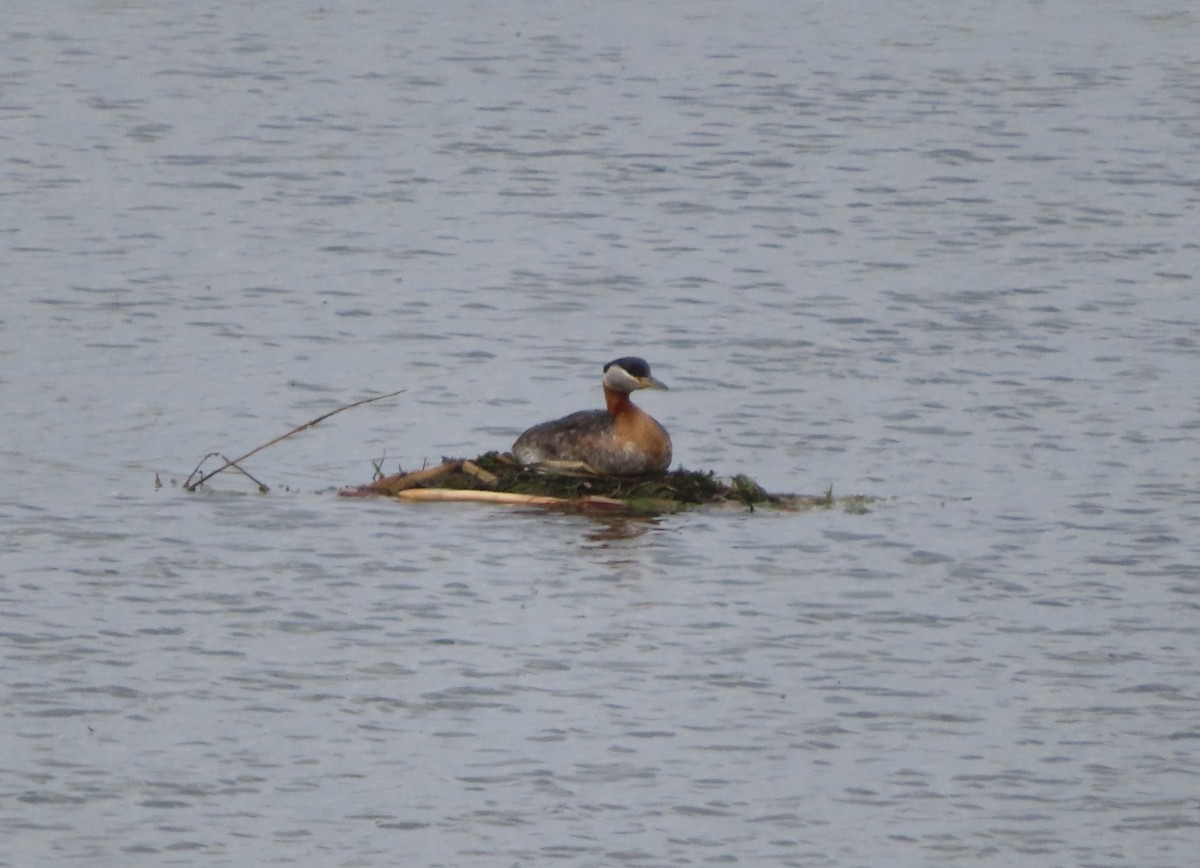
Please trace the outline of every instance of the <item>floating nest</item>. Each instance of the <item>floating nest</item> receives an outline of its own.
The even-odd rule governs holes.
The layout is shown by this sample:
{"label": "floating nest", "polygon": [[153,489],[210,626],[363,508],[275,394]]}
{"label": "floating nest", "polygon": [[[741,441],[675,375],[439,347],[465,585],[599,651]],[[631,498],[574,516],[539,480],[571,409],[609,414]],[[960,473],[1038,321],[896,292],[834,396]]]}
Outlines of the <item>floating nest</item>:
{"label": "floating nest", "polygon": [[[753,510],[759,507],[790,511],[821,508],[839,508],[849,513],[864,513],[876,499],[858,495],[833,497],[832,488],[823,495],[772,494],[746,475],[736,475],[726,483],[712,473],[679,469],[669,473],[634,477],[605,477],[581,462],[553,462],[525,467],[507,453],[489,452],[472,459],[445,459],[435,467],[385,476],[377,465],[373,483],[340,490],[339,495],[350,497],[384,496],[417,501],[468,501],[524,505],[577,511],[656,515],[702,506],[733,506]],[[216,451],[204,455],[182,486],[193,493],[218,474],[231,467],[251,479],[263,494],[271,490],[242,467],[247,459],[342,412],[401,394],[403,390],[362,399],[336,408],[258,446],[233,460]],[[224,460],[216,469],[202,472],[207,460],[216,457]],[[156,473],[155,488],[163,484]]]}
{"label": "floating nest", "polygon": [[818,508],[839,508],[851,512],[866,512],[872,499],[860,496],[833,496],[831,490],[822,495],[771,494],[748,476],[738,475],[725,482],[711,473],[681,469],[651,476],[615,477],[598,475],[579,465],[523,466],[504,453],[488,452],[474,459],[445,459],[436,467],[379,477],[369,484],[342,490],[339,494],[350,497],[384,496],[413,501],[467,501],[511,504],[592,512],[617,512],[648,515],[664,514],[701,506],[733,506],[747,509],[766,508],[791,511]]}

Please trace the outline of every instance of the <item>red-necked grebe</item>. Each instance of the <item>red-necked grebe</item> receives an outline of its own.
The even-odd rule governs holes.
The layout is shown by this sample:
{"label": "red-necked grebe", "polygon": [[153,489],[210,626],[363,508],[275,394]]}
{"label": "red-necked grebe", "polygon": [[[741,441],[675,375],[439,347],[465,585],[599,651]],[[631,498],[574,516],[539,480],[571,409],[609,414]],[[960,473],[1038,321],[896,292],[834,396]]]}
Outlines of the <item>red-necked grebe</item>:
{"label": "red-necked grebe", "polygon": [[542,423],[527,430],[514,442],[512,453],[523,465],[552,461],[584,461],[601,474],[623,476],[665,472],[670,465],[672,454],[671,440],[663,426],[632,403],[628,395],[639,388],[668,389],[665,385],[652,376],[648,363],[639,357],[623,357],[605,365],[602,381],[607,409],[579,411],[559,419]]}

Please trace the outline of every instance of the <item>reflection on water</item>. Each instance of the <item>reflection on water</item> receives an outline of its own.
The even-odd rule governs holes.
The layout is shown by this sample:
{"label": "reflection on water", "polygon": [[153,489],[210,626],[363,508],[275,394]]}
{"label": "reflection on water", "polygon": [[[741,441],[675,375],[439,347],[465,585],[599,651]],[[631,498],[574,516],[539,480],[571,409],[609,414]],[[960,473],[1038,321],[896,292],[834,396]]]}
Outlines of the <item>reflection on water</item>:
{"label": "reflection on water", "polygon": [[654,517],[606,517],[592,519],[592,526],[584,538],[603,547],[609,543],[632,540],[642,536],[651,531],[662,531],[662,521]]}
{"label": "reflection on water", "polygon": [[[809,11],[764,0],[743,8],[607,6],[540,10],[467,4],[330,11],[215,6],[176,15],[128,4],[13,10],[5,22],[6,221],[0,224],[0,383],[4,396],[3,743],[9,793],[0,817],[11,863],[161,864],[185,854],[241,864],[488,863],[1012,864],[1016,862],[1183,865],[1194,848],[1197,535],[1197,401],[1195,17],[1177,7],[1115,0],[1087,17],[1072,8],[919,1],[899,16],[879,2]],[[596,403],[597,367],[624,354],[644,355],[673,387],[654,407],[685,466],[751,475],[770,490],[878,494],[887,504],[867,514],[702,512],[643,519],[338,499],[333,488],[366,481],[378,456],[407,467],[508,446],[527,425]],[[401,388],[405,395],[340,416],[253,456],[246,469],[273,487],[266,497],[228,473],[194,496],[178,487],[199,454],[245,449],[339,405]]]}

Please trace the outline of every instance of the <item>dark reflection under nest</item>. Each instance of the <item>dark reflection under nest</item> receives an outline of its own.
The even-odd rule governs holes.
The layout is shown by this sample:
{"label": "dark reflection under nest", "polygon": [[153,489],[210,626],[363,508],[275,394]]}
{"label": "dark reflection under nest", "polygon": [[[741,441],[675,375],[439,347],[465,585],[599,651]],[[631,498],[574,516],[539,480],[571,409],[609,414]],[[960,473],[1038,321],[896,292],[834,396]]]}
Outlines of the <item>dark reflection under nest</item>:
{"label": "dark reflection under nest", "polygon": [[634,517],[592,517],[591,522],[592,528],[585,535],[585,539],[600,546],[616,542],[638,538],[659,527],[662,523],[659,518],[652,516],[636,516]]}

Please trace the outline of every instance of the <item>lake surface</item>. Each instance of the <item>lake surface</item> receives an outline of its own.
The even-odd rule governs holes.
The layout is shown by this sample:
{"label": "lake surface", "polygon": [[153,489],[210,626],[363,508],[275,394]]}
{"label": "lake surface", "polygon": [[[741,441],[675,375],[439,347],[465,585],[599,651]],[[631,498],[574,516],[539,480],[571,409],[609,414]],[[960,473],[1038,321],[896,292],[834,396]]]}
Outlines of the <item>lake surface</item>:
{"label": "lake surface", "polygon": [[[1200,13],[1181,2],[710,3],[170,4],[95,0],[9,8],[0,42],[0,397],[0,492],[1,865],[1004,865],[1179,866],[1200,847],[1200,295]],[[600,366],[624,354],[644,355],[672,389],[640,400],[670,431],[684,467],[752,475],[771,490],[879,496],[870,513],[702,511],[652,520],[605,520],[471,505],[415,506],[337,498],[333,490],[388,471],[506,446],[528,424],[600,403]],[[180,483],[208,451],[237,455],[337,406],[399,388],[404,394],[336,416],[246,462],[271,493],[230,472],[190,496]]]}

